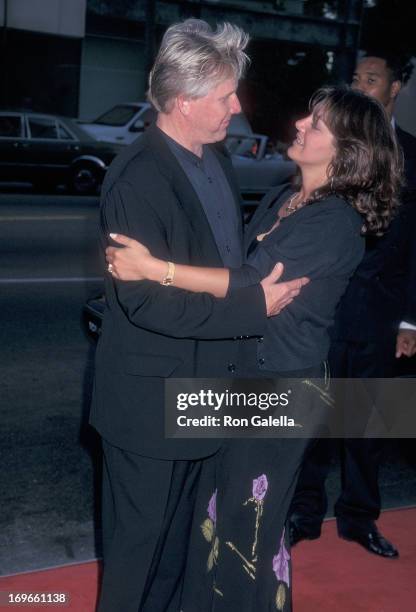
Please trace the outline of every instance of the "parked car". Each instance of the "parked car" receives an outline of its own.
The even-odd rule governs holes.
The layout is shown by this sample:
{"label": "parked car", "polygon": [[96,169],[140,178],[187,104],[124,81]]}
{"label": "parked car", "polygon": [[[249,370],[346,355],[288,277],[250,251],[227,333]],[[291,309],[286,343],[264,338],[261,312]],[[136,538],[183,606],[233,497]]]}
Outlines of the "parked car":
{"label": "parked car", "polygon": [[[225,144],[231,155],[233,164],[237,174],[243,199],[246,204],[258,201],[266,192],[269,188],[286,181],[294,172],[294,163],[285,160],[280,154],[269,151],[269,138],[264,135],[254,134],[244,112],[232,116],[227,132],[227,137]],[[156,113],[149,103],[143,102],[117,104],[90,123],[80,122],[81,127],[99,140],[127,145],[134,141],[156,118]]]}
{"label": "parked car", "polygon": [[268,136],[259,134],[229,134],[224,142],[225,146],[230,154],[233,165],[236,172],[243,200],[246,205],[258,202],[270,188],[286,182],[294,175],[296,168],[294,162],[287,160],[280,154],[271,149]]}
{"label": "parked car", "polygon": [[0,181],[15,182],[29,182],[40,188],[53,186],[63,183],[76,194],[88,194],[95,193],[103,178],[108,165],[121,148],[113,144],[98,142],[83,131],[77,123],[68,119],[40,113],[3,111],[0,114]]}
{"label": "parked car", "polygon": [[[128,145],[133,141],[156,119],[157,113],[150,104],[146,102],[129,102],[116,105],[95,119],[89,122],[79,120],[78,122],[85,131],[98,140],[102,141]],[[244,114],[240,114],[232,116],[228,129],[228,133],[251,134],[252,130],[248,121]]]}
{"label": "parked car", "polygon": [[106,305],[105,297],[101,295],[88,300],[84,306],[83,312],[84,328],[88,335],[88,337],[94,341],[98,340],[98,338],[101,332],[102,322]]}
{"label": "parked car", "polygon": [[156,119],[156,112],[149,103],[143,102],[130,102],[116,105],[101,115],[91,122],[78,121],[79,125],[88,133],[95,138],[100,141],[122,144],[126,145],[131,143]]}

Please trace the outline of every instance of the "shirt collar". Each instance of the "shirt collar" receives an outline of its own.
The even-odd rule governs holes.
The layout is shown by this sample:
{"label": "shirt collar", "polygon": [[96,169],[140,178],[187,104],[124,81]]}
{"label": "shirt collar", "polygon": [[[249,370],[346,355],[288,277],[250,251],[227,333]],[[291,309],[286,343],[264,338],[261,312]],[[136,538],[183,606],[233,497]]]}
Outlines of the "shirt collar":
{"label": "shirt collar", "polygon": [[196,155],[191,151],[180,144],[161,130],[160,131],[161,133],[166,140],[170,148],[178,158],[199,167],[203,165],[205,154],[205,145],[203,146],[202,155],[202,159]]}

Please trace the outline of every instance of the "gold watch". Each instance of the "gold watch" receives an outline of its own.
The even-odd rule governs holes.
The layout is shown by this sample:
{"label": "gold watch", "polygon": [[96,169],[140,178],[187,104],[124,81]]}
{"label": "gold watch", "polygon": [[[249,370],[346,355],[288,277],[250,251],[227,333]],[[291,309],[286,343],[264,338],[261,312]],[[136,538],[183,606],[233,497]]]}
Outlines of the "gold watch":
{"label": "gold watch", "polygon": [[168,270],[166,276],[162,279],[161,284],[161,285],[168,286],[172,284],[174,279],[175,270],[175,266],[173,262],[167,261],[168,266]]}

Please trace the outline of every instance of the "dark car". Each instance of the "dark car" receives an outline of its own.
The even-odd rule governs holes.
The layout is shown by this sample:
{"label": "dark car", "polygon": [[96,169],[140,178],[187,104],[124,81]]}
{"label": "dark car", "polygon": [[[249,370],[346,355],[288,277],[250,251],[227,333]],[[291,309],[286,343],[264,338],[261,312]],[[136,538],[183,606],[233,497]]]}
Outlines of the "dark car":
{"label": "dark car", "polygon": [[78,194],[90,194],[96,192],[103,179],[106,169],[120,149],[117,145],[98,142],[83,131],[81,127],[69,119],[43,114],[28,112],[13,112],[1,111],[0,116],[0,181],[15,182],[29,182],[39,188],[49,187],[64,183],[70,190]]}
{"label": "dark car", "polygon": [[89,299],[84,306],[83,313],[84,328],[90,338],[97,340],[101,332],[102,322],[106,305],[105,297],[102,295]]}

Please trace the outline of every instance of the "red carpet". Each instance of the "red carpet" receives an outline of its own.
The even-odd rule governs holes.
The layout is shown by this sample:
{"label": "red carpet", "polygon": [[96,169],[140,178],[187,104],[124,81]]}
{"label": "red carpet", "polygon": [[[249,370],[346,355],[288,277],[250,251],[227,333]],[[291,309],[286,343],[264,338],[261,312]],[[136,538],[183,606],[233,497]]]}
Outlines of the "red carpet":
{"label": "red carpet", "polygon": [[336,524],[334,520],[326,521],[321,538],[315,541],[303,542],[293,549],[293,586],[294,612],[411,612],[416,609],[416,508],[383,512],[377,524],[383,534],[396,545],[400,553],[399,559],[384,559],[368,552],[358,544],[340,539],[336,533]]}
{"label": "red carpet", "polygon": [[[367,552],[358,545],[339,539],[336,534],[335,521],[325,522],[322,536],[319,540],[301,543],[293,550],[294,584],[294,612],[411,612],[416,609],[416,508],[384,512],[378,524],[383,533],[396,544],[400,551],[400,559],[381,559]],[[1,610],[19,609],[24,610],[71,610],[75,612],[94,612],[99,576],[99,567],[95,561],[81,564],[0,578],[0,590],[4,599],[4,592],[66,592],[71,599],[67,606],[34,605],[18,606],[0,606]]]}
{"label": "red carpet", "polygon": [[7,610],[11,612],[16,609],[28,612],[32,610],[54,612],[61,610],[65,612],[70,610],[76,612],[94,612],[99,580],[99,564],[95,561],[85,563],[70,565],[32,573],[17,574],[9,577],[0,578],[0,591],[4,600],[4,591],[26,593],[65,593],[69,598],[69,605],[45,605],[5,606],[0,604],[0,610]]}

